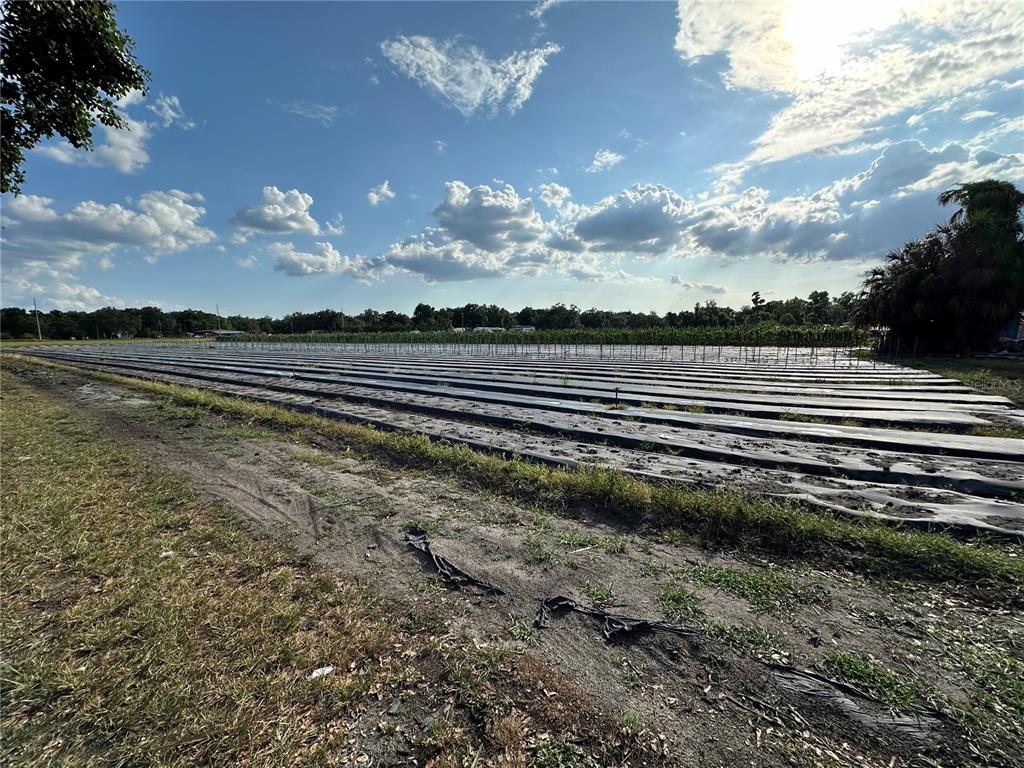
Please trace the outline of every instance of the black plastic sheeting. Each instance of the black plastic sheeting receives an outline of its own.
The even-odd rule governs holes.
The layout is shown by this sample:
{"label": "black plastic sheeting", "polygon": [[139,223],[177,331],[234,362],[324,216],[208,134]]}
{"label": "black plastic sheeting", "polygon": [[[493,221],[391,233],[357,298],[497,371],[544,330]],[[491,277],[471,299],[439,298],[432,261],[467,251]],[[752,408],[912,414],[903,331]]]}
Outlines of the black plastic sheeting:
{"label": "black plastic sheeting", "polygon": [[866,725],[894,730],[908,737],[921,741],[928,739],[936,728],[940,727],[944,718],[937,710],[929,709],[919,713],[900,713],[852,685],[824,676],[812,671],[779,664],[769,664],[772,679],[781,688],[789,692],[826,701],[853,719]]}
{"label": "black plastic sheeting", "polygon": [[432,550],[427,531],[422,528],[414,526],[407,529],[406,534],[406,540],[409,545],[426,555],[438,573],[447,581],[459,587],[469,586],[479,589],[485,593],[500,595],[505,594],[503,590],[496,586],[476,578],[461,569],[443,556],[438,554]]}
{"label": "black plastic sheeting", "polygon": [[608,613],[598,608],[583,605],[570,598],[563,596],[542,598],[537,618],[534,623],[537,628],[545,628],[552,615],[572,611],[597,618],[603,621],[602,631],[606,640],[613,641],[648,633],[658,632],[687,637],[699,636],[700,632],[697,628],[673,624],[664,621],[632,618]]}
{"label": "black plastic sheeting", "polygon": [[[779,687],[790,692],[827,702],[855,720],[867,726],[894,730],[919,741],[927,740],[936,728],[941,725],[942,714],[934,710],[917,713],[900,713],[852,685],[833,679],[812,671],[765,661],[770,670],[771,677]],[[537,628],[545,628],[553,615],[568,612],[575,612],[602,620],[602,632],[606,641],[612,642],[650,633],[660,632],[686,637],[695,637],[703,634],[699,628],[673,624],[664,621],[632,618],[609,613],[601,609],[584,605],[566,596],[554,596],[541,599],[539,611],[534,623]]]}

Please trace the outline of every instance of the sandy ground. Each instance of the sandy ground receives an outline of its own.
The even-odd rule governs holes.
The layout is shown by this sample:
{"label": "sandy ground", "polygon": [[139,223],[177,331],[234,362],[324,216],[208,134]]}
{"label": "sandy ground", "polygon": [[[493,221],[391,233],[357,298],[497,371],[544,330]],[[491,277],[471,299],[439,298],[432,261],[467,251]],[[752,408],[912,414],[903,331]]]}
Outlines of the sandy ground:
{"label": "sandy ground", "polygon": [[[997,635],[1019,649],[1024,626],[1013,612],[977,602],[956,586],[867,581],[843,571],[710,550],[604,520],[548,515],[460,485],[455,478],[391,467],[346,446],[323,442],[313,446],[273,431],[150,400],[135,393],[76,374],[32,366],[18,376],[78,404],[81,414],[161,467],[184,474],[197,489],[234,512],[253,529],[307,552],[343,575],[406,606],[424,608],[481,643],[513,646],[525,658],[559,670],[606,709],[643,729],[686,765],[956,765],[967,736],[947,718],[925,709],[913,716],[893,713],[887,706],[836,689],[813,692],[776,665],[812,670],[830,649],[869,654],[886,666],[970,707],[976,694],[952,654],[951,636],[967,643]],[[540,598],[561,594],[624,616],[664,619],[658,593],[671,584],[683,584],[700,597],[703,627],[718,626],[717,634],[702,629],[695,638],[653,633],[623,642],[606,643],[598,620],[577,614],[554,617],[546,629],[533,628]],[[799,587],[791,605],[757,613],[748,601],[679,577],[695,567],[722,566],[784,575]],[[404,538],[410,524],[427,529],[435,549],[471,575],[501,588],[501,596],[447,587]],[[744,642],[755,632],[768,633],[763,643]]]}

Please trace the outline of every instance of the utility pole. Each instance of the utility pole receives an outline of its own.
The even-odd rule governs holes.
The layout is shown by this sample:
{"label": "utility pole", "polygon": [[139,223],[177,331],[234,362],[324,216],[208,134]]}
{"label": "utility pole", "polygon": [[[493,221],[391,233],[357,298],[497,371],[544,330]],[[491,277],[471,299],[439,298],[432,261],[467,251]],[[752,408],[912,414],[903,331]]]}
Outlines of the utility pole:
{"label": "utility pole", "polygon": [[38,341],[42,339],[41,335],[41,331],[38,308],[35,297],[33,297],[33,304],[34,312],[37,328],[37,335]]}
{"label": "utility pole", "polygon": [[216,309],[217,321],[217,327],[218,331],[221,330],[221,320],[219,312],[219,304],[215,304]]}

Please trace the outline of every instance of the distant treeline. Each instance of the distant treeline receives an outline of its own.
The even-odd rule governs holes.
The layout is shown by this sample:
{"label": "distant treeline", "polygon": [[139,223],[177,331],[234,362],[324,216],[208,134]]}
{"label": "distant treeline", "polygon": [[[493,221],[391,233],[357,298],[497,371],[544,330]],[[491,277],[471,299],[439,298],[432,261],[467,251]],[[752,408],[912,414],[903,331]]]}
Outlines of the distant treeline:
{"label": "distant treeline", "polygon": [[528,333],[507,330],[495,332],[416,331],[368,332],[348,332],[265,335],[243,335],[227,337],[230,342],[272,341],[276,342],[394,344],[409,343],[429,344],[559,344],[685,346],[709,346],[851,347],[867,345],[872,337],[867,331],[850,326],[815,325],[787,326],[764,324],[715,326],[628,328],[588,328],[539,330]]}
{"label": "distant treeline", "polygon": [[[559,304],[546,308],[526,307],[516,312],[494,305],[469,304],[459,307],[435,308],[421,302],[411,315],[392,311],[380,312],[370,309],[353,316],[327,309],[310,313],[292,313],[281,318],[233,316],[221,317],[195,309],[167,312],[155,307],[121,309],[105,308],[89,312],[55,310],[38,315],[43,337],[56,339],[89,338],[149,338],[195,334],[218,328],[243,331],[252,334],[350,334],[449,331],[454,328],[533,326],[539,331],[664,331],[674,329],[703,328],[835,326],[850,322],[856,296],[848,292],[832,299],[826,291],[815,291],[805,298],[770,301],[736,310],[708,301],[689,310],[660,314],[587,309]],[[31,310],[13,307],[0,310],[0,337],[5,338],[36,338],[36,320]]]}

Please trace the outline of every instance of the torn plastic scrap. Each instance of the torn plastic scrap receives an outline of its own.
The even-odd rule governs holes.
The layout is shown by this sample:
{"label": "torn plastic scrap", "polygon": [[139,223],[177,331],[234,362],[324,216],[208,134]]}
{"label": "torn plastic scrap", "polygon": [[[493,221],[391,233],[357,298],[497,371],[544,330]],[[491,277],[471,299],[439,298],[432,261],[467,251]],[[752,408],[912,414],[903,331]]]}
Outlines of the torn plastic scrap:
{"label": "torn plastic scrap", "polygon": [[317,679],[333,672],[335,668],[333,665],[325,665],[312,671],[308,677],[311,680]]}
{"label": "torn plastic scrap", "polygon": [[499,595],[505,594],[503,590],[496,586],[480,580],[467,573],[443,556],[436,553],[432,550],[427,531],[414,525],[406,530],[406,541],[413,547],[426,555],[430,560],[433,566],[444,579],[458,586],[469,586],[478,588],[484,592]]}

